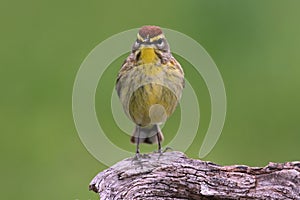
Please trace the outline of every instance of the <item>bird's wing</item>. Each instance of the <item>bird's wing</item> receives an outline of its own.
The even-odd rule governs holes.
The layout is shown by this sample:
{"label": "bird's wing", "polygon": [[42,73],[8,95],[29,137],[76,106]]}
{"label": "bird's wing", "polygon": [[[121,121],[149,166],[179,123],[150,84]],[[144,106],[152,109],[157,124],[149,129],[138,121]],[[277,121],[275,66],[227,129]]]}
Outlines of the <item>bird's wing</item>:
{"label": "bird's wing", "polygon": [[135,59],[134,59],[135,57],[133,53],[131,53],[125,60],[122,65],[121,68],[118,73],[116,81],[116,89],[119,96],[120,96],[120,87],[121,87],[119,83],[121,82],[119,82],[122,76],[128,72],[128,70],[132,69],[135,65]]}

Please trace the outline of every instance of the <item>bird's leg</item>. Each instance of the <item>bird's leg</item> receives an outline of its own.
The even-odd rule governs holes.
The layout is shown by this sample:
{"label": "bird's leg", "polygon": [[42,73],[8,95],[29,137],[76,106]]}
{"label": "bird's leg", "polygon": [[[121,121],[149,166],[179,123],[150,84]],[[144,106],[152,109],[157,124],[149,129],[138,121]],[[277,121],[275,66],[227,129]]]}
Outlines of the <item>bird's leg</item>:
{"label": "bird's leg", "polygon": [[158,153],[162,154],[160,153],[162,153],[161,142],[160,141],[161,137],[160,139],[159,134],[161,133],[157,132],[157,136],[158,146]]}
{"label": "bird's leg", "polygon": [[137,140],[136,151],[136,155],[139,155],[140,153],[139,145],[140,141],[139,142],[140,138],[138,136]]}
{"label": "bird's leg", "polygon": [[158,125],[156,125],[157,127],[157,131],[158,129],[157,134],[158,148],[158,153],[160,154],[158,159],[160,159],[160,158],[163,154],[164,153],[169,150],[174,150],[170,147],[167,147],[163,150],[161,146],[162,133]]}
{"label": "bird's leg", "polygon": [[136,148],[136,154],[134,158],[134,160],[138,160],[140,157],[140,151],[139,147],[140,139],[140,127],[139,126],[135,127],[137,128],[138,134]]}

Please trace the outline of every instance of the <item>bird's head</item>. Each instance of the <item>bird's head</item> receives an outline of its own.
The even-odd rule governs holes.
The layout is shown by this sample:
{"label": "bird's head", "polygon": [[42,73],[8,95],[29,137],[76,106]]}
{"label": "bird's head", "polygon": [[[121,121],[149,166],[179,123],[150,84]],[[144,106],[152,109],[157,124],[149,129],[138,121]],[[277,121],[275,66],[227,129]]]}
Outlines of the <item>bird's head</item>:
{"label": "bird's head", "polygon": [[142,59],[145,63],[150,62],[151,62],[156,58],[157,54],[160,54],[164,52],[168,52],[170,51],[169,46],[165,37],[160,27],[156,26],[143,26],[139,31],[137,35],[137,38],[132,48],[132,52],[136,54],[138,58],[138,59]]}

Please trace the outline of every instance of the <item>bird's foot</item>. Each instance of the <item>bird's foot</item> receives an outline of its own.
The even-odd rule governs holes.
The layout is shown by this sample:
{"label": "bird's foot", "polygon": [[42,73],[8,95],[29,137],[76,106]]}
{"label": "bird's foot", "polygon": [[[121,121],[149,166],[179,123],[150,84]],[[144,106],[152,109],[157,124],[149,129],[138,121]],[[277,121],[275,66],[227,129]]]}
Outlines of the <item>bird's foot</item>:
{"label": "bird's foot", "polygon": [[133,156],[132,161],[140,161],[140,162],[144,159],[150,158],[150,156],[146,154],[144,154],[136,153],[134,157]]}
{"label": "bird's foot", "polygon": [[173,148],[169,147],[164,148],[166,149],[159,149],[156,151],[153,152],[156,153],[162,154],[168,151],[168,150],[173,151]]}
{"label": "bird's foot", "polygon": [[137,168],[143,169],[144,166],[142,165],[148,161],[145,159],[150,158],[150,156],[146,154],[144,154],[136,153],[134,157],[133,157],[131,162],[132,162],[133,165],[137,166]]}
{"label": "bird's foot", "polygon": [[159,149],[153,153],[159,153],[159,156],[158,158],[159,160],[162,155],[163,157],[163,154],[169,150],[173,151],[173,148],[169,147],[164,148],[166,149]]}

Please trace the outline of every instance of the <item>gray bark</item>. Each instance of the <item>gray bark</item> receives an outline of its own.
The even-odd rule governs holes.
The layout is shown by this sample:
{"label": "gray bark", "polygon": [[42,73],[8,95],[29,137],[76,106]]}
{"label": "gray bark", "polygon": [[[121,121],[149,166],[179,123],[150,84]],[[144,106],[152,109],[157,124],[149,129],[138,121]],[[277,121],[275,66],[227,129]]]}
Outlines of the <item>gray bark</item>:
{"label": "gray bark", "polygon": [[145,155],[137,160],[129,158],[119,162],[105,171],[99,173],[90,183],[90,190],[97,192],[102,200],[107,199],[152,199],[159,200],[176,199],[180,200],[187,199],[191,200],[210,199],[300,199],[300,162],[274,163],[270,163],[264,167],[250,167],[242,165],[224,166],[220,166],[211,162],[192,159],[187,158],[182,152],[167,152],[162,155],[155,153]]}

